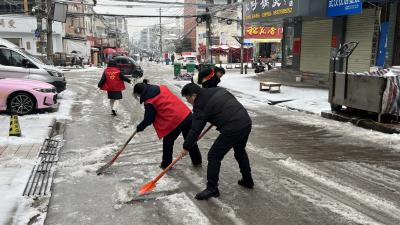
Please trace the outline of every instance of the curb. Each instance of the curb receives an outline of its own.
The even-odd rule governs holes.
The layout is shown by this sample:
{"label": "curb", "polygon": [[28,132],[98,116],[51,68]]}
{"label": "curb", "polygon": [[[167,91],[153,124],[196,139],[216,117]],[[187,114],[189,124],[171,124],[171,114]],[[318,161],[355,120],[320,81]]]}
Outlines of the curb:
{"label": "curb", "polygon": [[321,112],[321,116],[324,118],[330,119],[342,122],[349,122],[357,126],[362,128],[369,129],[389,134],[400,134],[400,128],[392,127],[388,124],[379,123],[370,119],[367,119],[359,117],[351,117],[351,116],[336,112],[324,111],[325,112]]}

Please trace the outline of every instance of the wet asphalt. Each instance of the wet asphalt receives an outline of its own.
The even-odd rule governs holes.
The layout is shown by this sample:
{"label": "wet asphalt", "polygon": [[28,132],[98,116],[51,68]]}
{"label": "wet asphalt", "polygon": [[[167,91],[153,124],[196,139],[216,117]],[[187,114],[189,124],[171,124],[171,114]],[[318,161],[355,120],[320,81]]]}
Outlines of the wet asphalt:
{"label": "wet asphalt", "polygon": [[[298,122],[305,120],[323,120],[327,125],[331,122],[316,116],[255,102],[248,109],[253,121],[253,127],[247,148],[256,185],[253,190],[247,190],[237,185],[240,173],[232,151],[223,159],[220,176],[220,198],[198,202],[193,196],[205,187],[206,179],[207,152],[218,133],[214,130],[210,131],[199,144],[204,159],[202,168],[192,168],[189,158],[183,159],[160,181],[159,188],[144,196],[136,196],[138,188],[156,176],[161,171],[158,167],[161,159],[162,141],[157,139],[153,128],[148,128],[131,142],[115,164],[103,175],[97,176],[94,171],[108,160],[130,135],[138,121],[143,118],[143,107],[131,96],[132,88],[128,85],[117,117],[112,117],[105,94],[95,91],[101,73],[90,72],[80,73],[69,72],[67,76],[69,90],[75,93],[71,120],[59,121],[65,123],[64,144],[61,154],[49,208],[45,224],[221,224],[278,225],[305,224],[400,224],[400,153],[392,146],[341,132],[335,132],[330,126]],[[145,77],[152,83],[165,84],[178,94],[183,83],[177,84],[171,80],[173,71],[171,67],[149,64],[144,64]],[[185,193],[185,202],[190,204],[169,205],[167,200],[170,196]],[[133,200],[125,203],[121,202],[120,189],[133,190]],[[232,92],[244,105],[252,99],[244,93]],[[175,144],[175,153],[179,152],[182,142],[181,138]],[[200,221],[198,217],[189,215],[199,215],[206,219]]]}

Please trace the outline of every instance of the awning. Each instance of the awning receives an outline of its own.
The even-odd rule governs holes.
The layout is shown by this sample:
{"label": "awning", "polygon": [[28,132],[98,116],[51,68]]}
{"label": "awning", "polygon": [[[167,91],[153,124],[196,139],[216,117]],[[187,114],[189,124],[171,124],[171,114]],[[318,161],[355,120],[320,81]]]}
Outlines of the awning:
{"label": "awning", "polygon": [[253,43],[280,43],[281,41],[281,39],[246,39],[252,42]]}

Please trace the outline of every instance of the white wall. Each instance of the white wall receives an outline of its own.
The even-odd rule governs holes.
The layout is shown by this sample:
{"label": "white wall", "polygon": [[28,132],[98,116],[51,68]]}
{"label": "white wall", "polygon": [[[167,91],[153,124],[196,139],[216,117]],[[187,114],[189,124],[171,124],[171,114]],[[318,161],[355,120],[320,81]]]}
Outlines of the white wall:
{"label": "white wall", "polygon": [[[9,15],[5,16],[0,16],[0,38],[20,38],[22,41],[22,47],[32,54],[39,55],[39,54],[36,50],[36,43],[38,40],[34,34],[37,27],[37,23],[36,18],[32,16],[18,15]],[[63,28],[62,23],[58,22],[53,22],[53,52],[62,52],[63,50],[62,40]],[[27,48],[27,42],[31,43],[30,49]]]}

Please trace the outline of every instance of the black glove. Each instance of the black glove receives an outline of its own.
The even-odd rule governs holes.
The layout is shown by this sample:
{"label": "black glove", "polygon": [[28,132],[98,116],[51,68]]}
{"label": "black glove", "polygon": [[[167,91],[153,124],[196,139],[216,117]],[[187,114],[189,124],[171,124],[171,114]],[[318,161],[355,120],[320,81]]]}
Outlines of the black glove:
{"label": "black glove", "polygon": [[138,125],[136,128],[137,133],[138,132],[142,132],[144,129]]}

